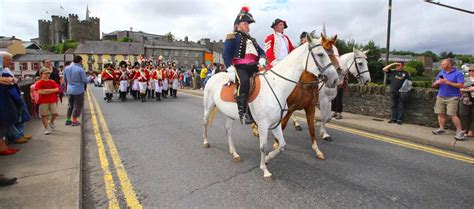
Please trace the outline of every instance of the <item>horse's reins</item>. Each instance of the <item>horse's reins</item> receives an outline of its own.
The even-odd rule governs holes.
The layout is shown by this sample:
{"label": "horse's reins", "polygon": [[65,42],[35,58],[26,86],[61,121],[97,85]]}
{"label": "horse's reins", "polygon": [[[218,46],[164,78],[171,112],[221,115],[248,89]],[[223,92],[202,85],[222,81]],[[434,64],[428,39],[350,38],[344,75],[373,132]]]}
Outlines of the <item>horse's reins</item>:
{"label": "horse's reins", "polygon": [[[267,72],[270,72],[281,78],[286,81],[296,84],[300,83],[284,77],[273,70],[271,69],[270,69],[261,73],[257,73],[257,75],[262,75],[265,79],[266,82],[274,96],[280,108],[280,119],[276,125],[270,128],[269,129],[269,130],[273,130],[279,126],[283,117],[285,111],[289,110],[284,108],[284,107],[278,98],[272,87],[269,82],[266,76]],[[309,56],[311,53],[312,58],[320,72],[320,73],[317,78],[317,82],[319,83],[321,81],[327,80],[327,76],[323,75],[323,74],[329,67],[333,65],[332,62],[328,63],[325,67],[323,67],[318,63],[314,54],[311,50],[317,47],[322,45],[321,44],[317,44],[312,46],[308,44],[308,47],[309,51],[307,57],[305,69],[305,71],[307,71]]]}
{"label": "horse's reins", "polygon": [[349,72],[351,67],[355,64],[355,66],[357,73],[357,75],[355,77],[358,79],[360,79],[362,74],[366,73],[370,73],[369,70],[363,71],[361,72],[357,63],[356,65],[355,63],[357,62],[357,59],[364,59],[364,57],[357,57],[354,53],[354,57],[351,63],[347,69],[348,69],[348,71],[345,75],[344,73],[344,77],[348,76]]}

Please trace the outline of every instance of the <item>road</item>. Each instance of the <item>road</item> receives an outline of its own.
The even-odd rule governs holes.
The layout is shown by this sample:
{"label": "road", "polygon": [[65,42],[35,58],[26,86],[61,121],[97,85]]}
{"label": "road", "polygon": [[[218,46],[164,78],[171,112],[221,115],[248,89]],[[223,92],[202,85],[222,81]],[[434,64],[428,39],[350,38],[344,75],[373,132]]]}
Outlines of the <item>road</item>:
{"label": "road", "polygon": [[[202,148],[202,99],[193,95],[180,94],[177,99],[167,99],[161,102],[149,100],[144,103],[133,101],[105,103],[102,97],[102,89],[89,86],[91,100],[86,99],[86,104],[97,102],[92,115],[91,106],[87,105],[84,119],[83,208],[92,208],[109,206],[155,208],[270,208],[445,208],[474,208],[474,168],[472,164],[396,145],[333,129],[329,129],[333,142],[318,142],[327,159],[326,161],[317,160],[311,147],[306,125],[302,123],[304,131],[299,132],[291,128],[283,131],[288,144],[287,149],[268,165],[275,179],[270,181],[263,179],[263,173],[258,167],[260,159],[258,140],[252,136],[250,127],[234,123],[233,132],[235,146],[242,159],[241,163],[235,163],[229,153],[224,127],[224,116],[219,112],[209,134],[210,149]],[[110,133],[108,142],[104,123],[108,128]],[[105,120],[103,125],[99,122],[102,115]],[[101,150],[107,159],[101,158]],[[105,144],[101,149],[99,141]]]}

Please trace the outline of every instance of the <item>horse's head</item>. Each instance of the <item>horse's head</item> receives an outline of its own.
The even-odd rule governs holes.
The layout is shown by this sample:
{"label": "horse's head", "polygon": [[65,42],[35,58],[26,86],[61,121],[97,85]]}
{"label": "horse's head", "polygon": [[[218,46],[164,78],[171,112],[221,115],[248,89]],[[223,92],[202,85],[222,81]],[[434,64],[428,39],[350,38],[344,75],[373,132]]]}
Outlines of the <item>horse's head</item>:
{"label": "horse's head", "polygon": [[350,62],[348,63],[351,63],[348,70],[349,70],[352,75],[358,80],[359,84],[362,84],[367,85],[371,80],[371,78],[369,70],[367,63],[367,58],[366,54],[367,54],[369,50],[367,50],[363,52],[355,48],[353,48],[353,54]]}
{"label": "horse's head", "polygon": [[328,38],[323,34],[322,33],[321,38],[323,47],[328,55],[332,63],[336,69],[338,73],[341,73],[343,69],[342,68],[343,66],[341,65],[342,61],[341,61],[337,47],[336,48],[337,35],[334,36],[330,38]]}
{"label": "horse's head", "polygon": [[336,87],[338,80],[338,75],[336,69],[331,60],[324,47],[323,46],[323,42],[322,38],[318,39],[315,38],[311,35],[307,34],[308,54],[307,59],[305,59],[306,70],[312,73],[320,79],[324,81],[326,86],[330,88]]}

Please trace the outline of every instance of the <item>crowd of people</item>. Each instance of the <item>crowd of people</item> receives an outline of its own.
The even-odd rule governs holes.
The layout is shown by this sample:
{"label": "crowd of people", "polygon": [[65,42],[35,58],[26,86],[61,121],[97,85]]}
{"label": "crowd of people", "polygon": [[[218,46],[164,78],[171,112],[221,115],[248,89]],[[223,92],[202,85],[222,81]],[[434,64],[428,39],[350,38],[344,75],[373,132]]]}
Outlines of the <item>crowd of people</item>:
{"label": "crowd of people", "polygon": [[[8,67],[11,66],[12,56],[9,52],[0,52],[0,107],[2,107],[0,114],[0,155],[12,155],[20,151],[20,148],[11,146],[11,144],[22,144],[26,143],[34,137],[25,133],[25,123],[35,118],[41,119],[44,127],[44,134],[48,135],[52,134],[56,127],[55,122],[58,115],[58,102],[62,102],[63,92],[67,93],[69,103],[67,118],[65,122],[66,125],[76,126],[80,125],[78,118],[82,111],[82,105],[73,101],[75,99],[84,101],[84,91],[89,80],[86,76],[84,70],[81,65],[82,59],[80,56],[75,56],[73,64],[66,61],[64,71],[62,65],[57,68],[53,67],[49,59],[43,60],[42,66],[35,76],[34,83],[29,86],[29,96],[31,104],[28,104],[19,85],[19,79],[17,79]],[[14,177],[6,177],[0,173],[0,186],[5,186],[13,184],[18,180]]]}

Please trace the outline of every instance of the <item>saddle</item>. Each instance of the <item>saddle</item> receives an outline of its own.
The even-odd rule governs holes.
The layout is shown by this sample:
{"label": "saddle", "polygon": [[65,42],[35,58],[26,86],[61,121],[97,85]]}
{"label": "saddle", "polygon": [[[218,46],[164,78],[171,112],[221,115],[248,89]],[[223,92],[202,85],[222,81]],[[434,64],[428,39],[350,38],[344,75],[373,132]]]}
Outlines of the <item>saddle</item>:
{"label": "saddle", "polygon": [[[220,96],[223,101],[230,102],[238,102],[236,101],[237,93],[237,89],[236,91],[237,84],[233,83],[229,84],[231,85],[223,84]],[[250,83],[250,89],[249,94],[248,103],[250,103],[254,101],[258,95],[260,91],[260,87],[261,85],[259,77],[256,73],[249,79]]]}

